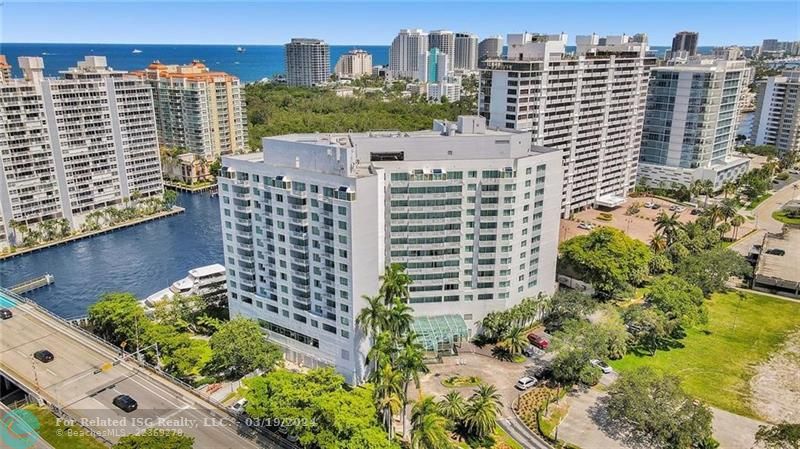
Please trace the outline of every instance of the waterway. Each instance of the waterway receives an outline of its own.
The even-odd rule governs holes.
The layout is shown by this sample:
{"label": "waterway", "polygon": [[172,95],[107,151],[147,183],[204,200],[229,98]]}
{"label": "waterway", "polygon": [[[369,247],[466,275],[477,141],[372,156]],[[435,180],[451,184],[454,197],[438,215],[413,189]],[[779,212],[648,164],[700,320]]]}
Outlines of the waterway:
{"label": "waterway", "polygon": [[188,269],[223,261],[218,199],[207,194],[179,194],[178,204],[186,209],[185,213],[40,251],[0,262],[0,285],[9,286],[49,272],[55,276],[55,284],[25,294],[60,316],[68,318],[84,315],[87,308],[104,293],[114,291],[126,291],[141,297],[145,297],[186,276]]}

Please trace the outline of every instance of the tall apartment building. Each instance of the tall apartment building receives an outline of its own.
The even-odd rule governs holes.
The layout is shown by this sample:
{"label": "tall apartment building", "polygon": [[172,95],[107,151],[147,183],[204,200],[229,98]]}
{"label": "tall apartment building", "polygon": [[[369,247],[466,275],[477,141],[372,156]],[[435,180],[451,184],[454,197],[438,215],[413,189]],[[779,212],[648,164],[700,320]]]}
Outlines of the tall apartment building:
{"label": "tall apartment building", "polygon": [[682,31],[677,33],[676,33],[673,39],[671,49],[672,54],[675,54],[679,52],[686,52],[690,56],[696,56],[699,36],[698,32]]}
{"label": "tall apartment building", "polygon": [[435,30],[428,33],[428,48],[433,49],[435,48],[448,56],[449,67],[454,67],[455,41],[455,33],[448,30]]}
{"label": "tall apartment building", "polygon": [[365,51],[358,49],[354,49],[345,54],[341,55],[335,66],[334,73],[338,76],[342,78],[354,79],[359,78],[365,75],[372,75],[372,55]]}
{"label": "tall apartment building", "polygon": [[435,121],[433,131],[289,135],[264,138],[264,153],[224,157],[220,188],[222,227],[231,314],[254,318],[286,349],[288,359],[303,361],[304,366],[332,365],[351,382],[363,381],[367,343],[353,322],[366,303],[361,296],[376,294],[384,267],[392,263],[403,264],[412,280],[410,295],[415,317],[442,318],[460,323],[465,333],[490,312],[509,308],[525,298],[554,291],[561,181],[560,152],[531,145],[530,133],[487,130],[480,117],[460,117],[457,124]]}
{"label": "tall apartment building", "polygon": [[[13,221],[32,225],[48,219],[66,218],[73,227],[81,225],[85,214],[96,209],[120,204],[135,191],[144,196],[161,195],[163,191],[153,100],[150,86],[142,80],[107,67],[105,57],[90,56],[62,74],[60,80],[43,77],[44,64],[41,57],[21,57],[18,62],[25,79],[13,79],[0,84],[0,211],[6,236],[12,235],[8,224]],[[0,245],[13,243],[6,239]]]}
{"label": "tall apartment building", "polygon": [[504,45],[504,39],[501,35],[489,37],[480,41],[478,48],[478,56],[479,60],[490,59],[496,59],[501,57]]}
{"label": "tall apartment building", "polygon": [[0,82],[6,80],[11,80],[12,76],[11,71],[11,65],[7,61],[6,57],[4,55],[0,55]]}
{"label": "tall apartment building", "polygon": [[417,75],[417,79],[422,82],[428,82],[433,83],[445,80],[451,73],[448,56],[436,48],[432,49],[419,55],[419,63],[418,61],[419,72]]}
{"label": "tall apartment building", "polygon": [[191,152],[202,156],[207,160],[213,160],[224,154],[245,152],[247,143],[247,127],[242,85],[237,77],[223,72],[210,71],[202,62],[195,61],[187,65],[168,65],[155,61],[143,70],[130,73],[144,80],[152,87],[156,114],[159,143],[163,146],[184,148]]}
{"label": "tall apartment building", "polygon": [[763,52],[776,52],[780,50],[779,41],[776,39],[765,39],[762,41],[761,50]]}
{"label": "tall apartment building", "polygon": [[641,145],[639,172],[639,179],[652,185],[677,183],[687,185],[696,180],[711,180],[717,189],[726,181],[733,180],[748,170],[749,159],[732,157],[735,141],[741,95],[746,88],[750,70],[744,60],[733,61],[695,58],[684,64],[652,68]]}
{"label": "tall apartment building", "polygon": [[769,77],[760,83],[757,98],[757,106],[753,128],[753,140],[756,145],[773,145],[781,152],[793,151],[800,152],[800,69],[785,71],[779,76]]}
{"label": "tall apartment building", "polygon": [[324,84],[328,81],[330,74],[330,47],[324,40],[304,38],[293,38],[289,43],[285,44],[287,83],[291,86],[315,86]]}
{"label": "tall apartment building", "polygon": [[478,60],[478,36],[468,33],[456,33],[454,41],[453,71],[472,71],[477,70]]}
{"label": "tall apartment building", "polygon": [[743,51],[741,47],[735,46],[728,46],[726,47],[714,47],[712,51],[715,59],[731,60],[735,60],[743,58]]}
{"label": "tall apartment building", "polygon": [[481,115],[488,118],[491,127],[532,131],[534,144],[562,150],[564,171],[563,214],[594,205],[617,206],[635,185],[643,114],[650,68],[657,60],[648,52],[647,35],[626,36],[578,36],[576,55],[565,54],[567,35],[541,35],[525,33],[508,35],[508,55],[506,59],[487,59],[482,70],[478,104]]}
{"label": "tall apartment building", "polygon": [[419,72],[418,61],[419,63],[419,55],[427,52],[429,48],[428,43],[428,34],[420,29],[401,29],[399,33],[393,40],[390,50],[390,58],[389,69],[393,77],[402,78],[416,78]]}

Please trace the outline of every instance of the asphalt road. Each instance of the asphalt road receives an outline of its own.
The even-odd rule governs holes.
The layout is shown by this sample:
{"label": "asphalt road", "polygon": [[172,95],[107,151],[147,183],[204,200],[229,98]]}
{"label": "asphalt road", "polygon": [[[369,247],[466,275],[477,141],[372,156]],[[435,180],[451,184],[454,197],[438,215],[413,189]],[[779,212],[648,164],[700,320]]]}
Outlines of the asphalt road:
{"label": "asphalt road", "polygon": [[[196,449],[246,449],[277,446],[261,441],[256,444],[249,429],[240,427],[222,410],[164,379],[129,362],[123,362],[104,372],[94,373],[103,364],[113,361],[117,355],[108,347],[44,314],[28,304],[20,304],[13,308],[14,318],[0,321],[0,370],[42,396],[47,401],[66,411],[69,416],[82,420],[94,431],[114,443],[125,434],[145,432],[148,428],[174,430],[194,437]],[[138,409],[129,414],[112,405],[112,400],[117,394],[128,394],[138,402]],[[42,363],[32,357],[33,352],[48,348],[56,358],[50,363]]]}

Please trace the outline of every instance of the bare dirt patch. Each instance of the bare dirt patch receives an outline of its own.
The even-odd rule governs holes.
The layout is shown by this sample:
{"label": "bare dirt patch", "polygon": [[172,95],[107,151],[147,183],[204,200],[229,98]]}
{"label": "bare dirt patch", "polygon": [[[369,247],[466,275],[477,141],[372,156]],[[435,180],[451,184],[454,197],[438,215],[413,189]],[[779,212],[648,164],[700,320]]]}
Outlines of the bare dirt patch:
{"label": "bare dirt patch", "polygon": [[765,362],[756,368],[756,374],[751,380],[750,384],[752,392],[752,408],[767,421],[774,422],[786,421],[791,422],[800,422],[800,368],[800,329],[789,336],[781,349],[776,352]]}

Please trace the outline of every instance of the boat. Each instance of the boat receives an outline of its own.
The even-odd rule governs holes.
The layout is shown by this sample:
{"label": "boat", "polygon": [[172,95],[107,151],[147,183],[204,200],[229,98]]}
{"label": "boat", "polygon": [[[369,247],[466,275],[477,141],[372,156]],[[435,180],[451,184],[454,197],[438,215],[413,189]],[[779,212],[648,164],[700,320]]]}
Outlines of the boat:
{"label": "boat", "polygon": [[168,287],[149,296],[141,302],[142,306],[146,309],[153,309],[157,303],[167,300],[168,301],[176,294],[187,296],[194,295],[199,295],[210,301],[220,300],[225,297],[227,293],[226,280],[226,272],[225,267],[219,264],[211,264],[213,265],[203,266],[189,270],[188,276],[175,282]]}
{"label": "boat", "polygon": [[132,52],[133,54],[137,54],[142,53],[142,51],[138,49],[134,49]]}
{"label": "boat", "polygon": [[240,53],[242,53],[246,52],[246,48],[239,46],[241,47],[237,47],[236,51]]}

